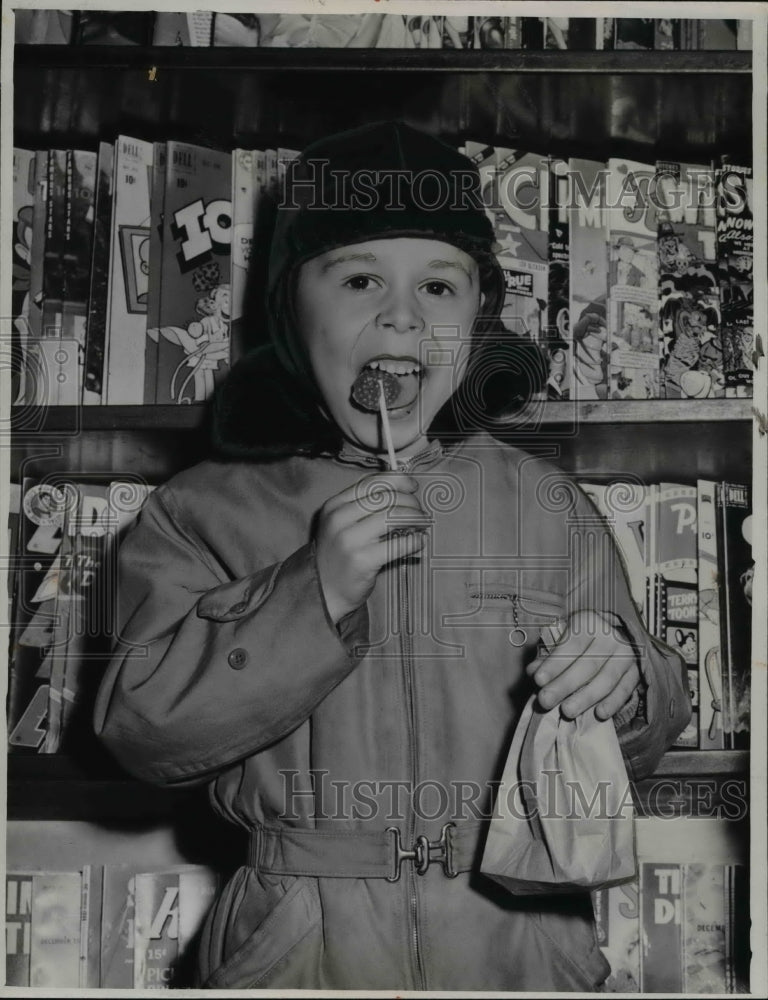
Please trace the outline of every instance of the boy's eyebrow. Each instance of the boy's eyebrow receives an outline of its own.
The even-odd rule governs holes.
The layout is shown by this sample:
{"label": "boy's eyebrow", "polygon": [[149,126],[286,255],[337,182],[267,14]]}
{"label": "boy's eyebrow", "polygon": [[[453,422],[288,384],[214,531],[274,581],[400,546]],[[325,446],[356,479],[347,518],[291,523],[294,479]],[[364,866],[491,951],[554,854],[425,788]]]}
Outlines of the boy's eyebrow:
{"label": "boy's eyebrow", "polygon": [[440,259],[430,260],[429,267],[438,269],[443,268],[454,268],[458,269],[464,273],[472,285],[473,281],[473,276],[469,269],[460,262]]}
{"label": "boy's eyebrow", "polygon": [[369,252],[365,253],[356,253],[340,254],[325,262],[322,266],[322,273],[326,273],[330,269],[337,265],[351,261],[358,261],[366,263],[372,263],[376,261],[376,256],[372,253]]}

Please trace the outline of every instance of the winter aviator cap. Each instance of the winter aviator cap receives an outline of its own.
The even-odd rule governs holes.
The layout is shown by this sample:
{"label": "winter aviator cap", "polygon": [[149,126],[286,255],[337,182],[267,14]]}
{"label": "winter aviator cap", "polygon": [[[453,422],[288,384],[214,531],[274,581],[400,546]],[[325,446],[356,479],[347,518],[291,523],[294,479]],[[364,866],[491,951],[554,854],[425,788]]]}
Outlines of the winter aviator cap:
{"label": "winter aviator cap", "polygon": [[400,236],[436,239],[450,243],[487,264],[494,241],[493,227],[483,208],[478,170],[467,158],[443,142],[399,121],[373,123],[319,140],[310,146],[289,166],[286,177],[286,189],[278,211],[269,264],[269,292],[273,292],[280,278],[299,264],[333,248],[371,239]]}

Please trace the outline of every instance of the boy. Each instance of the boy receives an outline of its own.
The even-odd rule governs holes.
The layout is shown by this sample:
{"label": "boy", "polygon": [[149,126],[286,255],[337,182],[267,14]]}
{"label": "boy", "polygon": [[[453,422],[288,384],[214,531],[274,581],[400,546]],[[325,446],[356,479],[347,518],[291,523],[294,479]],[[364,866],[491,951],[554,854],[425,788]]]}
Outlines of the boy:
{"label": "boy", "polygon": [[[270,344],[238,367],[218,402],[215,433],[222,461],[204,463],[157,489],[121,552],[121,637],[97,702],[96,729],[126,767],[145,779],[167,784],[208,781],[216,810],[251,831],[250,856],[228,884],[206,924],[200,952],[200,983],[213,988],[593,990],[608,974],[595,937],[589,897],[511,898],[477,871],[494,790],[522,704],[534,689],[542,706],[573,716],[589,710],[616,726],[632,776],[648,774],[689,717],[681,659],[644,633],[611,542],[586,498],[554,466],[494,440],[484,430],[490,396],[511,397],[542,379],[538,354],[497,325],[504,288],[474,167],[443,143],[399,123],[377,123],[318,142],[296,163],[278,218],[269,264]],[[385,421],[358,388],[364,381],[390,393],[388,419],[398,469],[388,471]],[[555,655],[539,656],[541,629],[559,619],[564,627]]]}

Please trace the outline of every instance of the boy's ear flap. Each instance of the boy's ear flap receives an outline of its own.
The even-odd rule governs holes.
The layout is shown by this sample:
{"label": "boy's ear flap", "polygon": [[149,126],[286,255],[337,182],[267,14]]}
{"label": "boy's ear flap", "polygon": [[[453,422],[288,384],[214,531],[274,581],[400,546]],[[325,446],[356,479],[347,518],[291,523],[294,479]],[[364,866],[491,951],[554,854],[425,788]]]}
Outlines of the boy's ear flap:
{"label": "boy's ear flap", "polygon": [[318,412],[310,389],[288,374],[280,364],[272,347],[265,346],[247,354],[235,364],[213,400],[212,439],[215,454],[220,458],[237,460],[250,459],[266,461],[297,454],[316,454],[337,447],[338,431]]}

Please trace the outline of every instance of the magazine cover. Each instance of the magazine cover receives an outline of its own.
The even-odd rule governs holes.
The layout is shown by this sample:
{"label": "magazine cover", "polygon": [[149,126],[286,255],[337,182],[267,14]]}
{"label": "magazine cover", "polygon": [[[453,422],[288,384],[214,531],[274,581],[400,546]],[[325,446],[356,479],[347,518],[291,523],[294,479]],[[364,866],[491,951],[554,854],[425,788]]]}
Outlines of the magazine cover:
{"label": "magazine cover", "polygon": [[159,325],[146,331],[157,344],[157,372],[156,401],[160,403],[190,404],[206,400],[228,372],[230,357],[230,282],[232,229],[231,154],[170,140],[168,144],[163,239],[162,286]]}
{"label": "magazine cover", "polygon": [[87,742],[91,734],[90,713],[99,679],[98,665],[108,654],[109,641],[106,637],[105,609],[100,598],[103,592],[103,568],[109,536],[108,486],[89,482],[71,484],[77,495],[76,504],[69,509],[64,520],[56,610],[55,644],[51,652],[52,659],[46,752],[71,751],[74,746]]}
{"label": "magazine cover", "polygon": [[29,321],[27,348],[25,360],[25,373],[24,404],[44,405],[48,394],[48,381],[42,370],[43,362],[40,346],[42,334],[42,312],[44,257],[46,230],[48,172],[48,150],[37,150],[35,158],[35,170],[30,257],[30,281],[28,311]]}
{"label": "magazine cover", "polygon": [[608,267],[606,166],[603,162],[571,157],[569,164],[571,183],[569,242],[570,247],[569,318],[573,355],[572,398],[579,400],[608,399],[608,338],[607,315]]}
{"label": "magazine cover", "polygon": [[689,724],[676,740],[675,747],[698,748],[699,725],[698,718],[698,556],[697,487],[661,482],[658,490],[655,570],[659,578],[660,614],[656,631],[658,637],[682,656],[687,668],[693,713]]}
{"label": "magazine cover", "polygon": [[616,18],[614,22],[614,49],[654,50],[655,27],[653,18]]}
{"label": "magazine cover", "polygon": [[721,483],[718,500],[718,561],[721,581],[720,596],[721,600],[720,615],[721,634],[724,654],[723,683],[723,723],[728,749],[742,749],[749,746],[751,654],[751,610],[755,564],[752,551],[753,529],[751,489],[747,484]]}
{"label": "magazine cover", "polygon": [[81,871],[67,872],[42,872],[33,874],[32,895],[32,913],[30,955],[30,986],[40,988],[80,987],[81,983],[81,932],[82,876]]}
{"label": "magazine cover", "polygon": [[73,26],[73,10],[48,10],[18,9],[14,11],[15,21],[15,44],[67,45],[71,41]]}
{"label": "magazine cover", "polygon": [[660,391],[663,398],[703,398],[724,396],[723,356],[720,335],[720,292],[718,280],[716,248],[716,227],[713,170],[704,165],[659,161],[657,165],[656,196],[659,204],[658,230],[659,317],[661,345]]}
{"label": "magazine cover", "polygon": [[534,153],[496,147],[496,164],[494,197],[495,231],[500,248],[497,254],[506,282],[506,295],[500,318],[510,330],[543,344],[547,338],[549,281],[548,248],[549,219],[546,207],[549,182],[549,165],[547,157]]}
{"label": "magazine cover", "polygon": [[520,48],[519,23],[519,18],[498,17],[490,16],[474,16],[474,49],[487,49]]}
{"label": "magazine cover", "polygon": [[659,397],[659,370],[657,236],[656,210],[652,197],[655,168],[651,165],[613,157],[608,162],[609,291],[610,315],[610,399],[646,399]]}
{"label": "magazine cover", "polygon": [[[155,142],[153,150],[153,163],[150,193],[150,226],[148,272],[147,325],[148,330],[156,328],[160,321],[162,285],[163,236],[167,157],[167,142]],[[145,342],[144,404],[156,403],[158,355],[158,341],[148,335]]]}
{"label": "magazine cover", "polygon": [[13,148],[13,199],[12,236],[12,258],[13,276],[11,306],[12,310],[11,351],[11,398],[13,403],[22,402],[24,397],[25,363],[27,349],[29,314],[30,273],[35,187],[35,152],[19,148]]}
{"label": "magazine cover", "polygon": [[158,46],[199,46],[206,47],[211,45],[213,14],[202,10],[185,13],[172,13],[160,11],[155,12],[152,44]]}
{"label": "magazine cover", "polygon": [[30,986],[31,923],[32,919],[32,873],[23,873],[6,871],[6,913],[5,928],[6,950],[6,985],[13,987]]}
{"label": "magazine cover", "polygon": [[63,341],[63,304],[66,293],[65,262],[64,257],[67,247],[67,151],[63,149],[53,149],[48,152],[47,192],[43,265],[42,302],[42,324],[39,348],[46,385],[44,398],[40,401],[47,405],[59,405],[62,386],[71,380],[76,369],[77,358],[73,346]]}
{"label": "magazine cover", "polygon": [[109,304],[110,254],[113,202],[114,146],[110,143],[99,142],[94,213],[94,229],[92,245],[84,370],[83,405],[97,405],[103,402],[105,346]]}
{"label": "magazine cover", "polygon": [[247,309],[249,285],[248,281],[254,247],[254,233],[261,231],[256,220],[259,210],[259,204],[266,190],[266,155],[264,151],[235,149],[232,156],[233,170],[232,192],[233,196],[232,258],[231,265],[231,349],[233,362],[245,351],[245,313]]}
{"label": "magazine cover", "polygon": [[135,874],[134,968],[133,986],[137,989],[173,988],[179,953],[179,872],[153,872]]}
{"label": "magazine cover", "polygon": [[79,12],[75,44],[86,45],[148,45],[151,38],[153,22],[153,12],[112,12],[83,10]]}
{"label": "magazine cover", "polygon": [[549,369],[547,384],[547,397],[554,400],[566,400],[570,398],[572,375],[572,364],[569,316],[570,297],[569,280],[570,265],[569,210],[570,180],[567,163],[561,159],[551,157],[549,161],[548,242],[548,281],[547,330],[543,345],[547,354]]}
{"label": "magazine cover", "polygon": [[724,164],[716,173],[717,197],[717,250],[722,312],[722,325],[721,329],[726,398],[751,397],[753,373],[752,351],[754,346],[753,327],[753,304],[754,300],[753,261],[752,167]]}
{"label": "magazine cover", "polygon": [[597,890],[591,893],[599,947],[611,968],[610,975],[602,986],[603,992],[628,993],[638,992],[640,988],[640,906],[638,880],[626,884]]}
{"label": "magazine cover", "polygon": [[641,992],[673,994],[683,992],[682,887],[683,865],[665,862],[659,863],[645,862],[640,864],[641,979],[640,984]]}
{"label": "magazine cover", "polygon": [[50,650],[53,643],[60,564],[59,554],[66,514],[75,500],[68,483],[40,482],[28,476],[22,483],[22,509],[20,517],[16,566],[17,584],[10,656],[8,710],[8,739],[10,752],[43,753],[46,735],[51,664]]}
{"label": "magazine cover", "polygon": [[111,864],[104,866],[102,889],[100,955],[100,973],[99,984],[102,988],[123,989],[133,989],[134,975],[135,866]]}
{"label": "magazine cover", "polygon": [[150,222],[150,190],[153,155],[153,143],[122,135],[116,141],[114,172],[114,204],[110,261],[109,309],[106,345],[106,404],[142,404],[144,397],[144,377]]}
{"label": "magazine cover", "polygon": [[459,15],[446,15],[443,20],[443,47],[450,49],[473,49],[474,35],[474,17]]}
{"label": "magazine cover", "polygon": [[81,150],[67,150],[67,169],[65,247],[63,257],[65,275],[61,350],[67,351],[68,359],[58,376],[59,381],[58,404],[75,406],[80,404],[83,394],[87,312],[94,226],[94,212],[97,160],[97,154]]}
{"label": "magazine cover", "polygon": [[697,482],[698,565],[699,659],[699,747],[703,750],[724,749],[723,722],[723,690],[722,677],[723,651],[721,642],[720,597],[719,589],[722,584],[718,566],[717,525],[717,483],[702,479]]}

